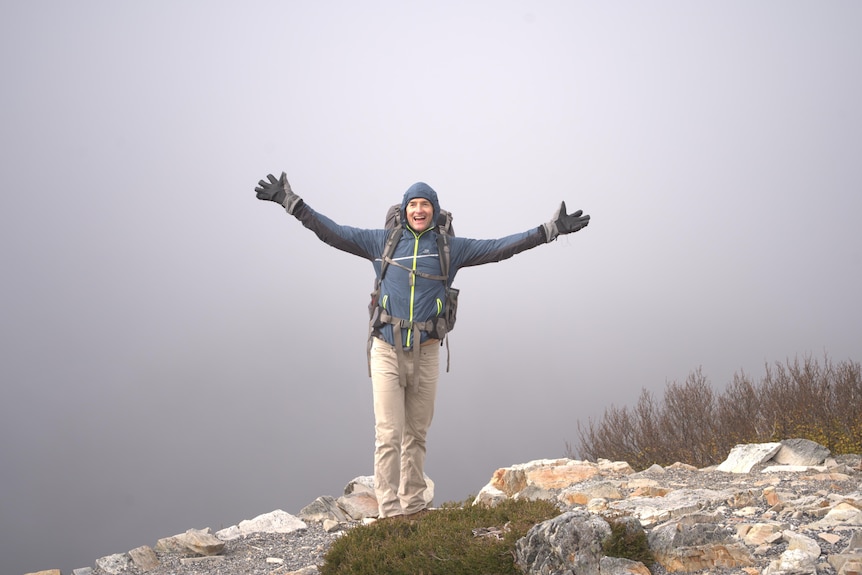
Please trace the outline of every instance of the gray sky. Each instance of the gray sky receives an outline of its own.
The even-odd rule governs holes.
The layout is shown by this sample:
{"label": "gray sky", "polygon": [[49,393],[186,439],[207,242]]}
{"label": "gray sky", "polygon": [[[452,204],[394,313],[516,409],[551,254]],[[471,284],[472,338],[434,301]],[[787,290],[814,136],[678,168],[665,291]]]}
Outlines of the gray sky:
{"label": "gray sky", "polygon": [[338,495],[351,478],[372,473],[373,421],[365,361],[366,307],[373,274],[369,263],[324,245],[276,205],[255,200],[253,187],[265,174],[286,171],[296,193],[339,223],[379,228],[386,210],[416,180],[434,186],[462,236],[490,239],[547,222],[561,200],[592,215],[590,228],[500,264],[462,270],[455,283],[462,291],[458,326],[450,339],[452,372],[442,376],[430,438],[427,472],[437,483],[438,502],[462,500],[480,489],[497,467],[562,454],[577,438],[577,422],[601,418],[605,407],[633,404],[643,387],[660,392],[699,367],[719,390],[741,369],[759,379],[765,365],[804,355],[859,361],[862,347],[862,230],[862,109],[862,5],[857,2],[359,2],[64,2],[8,0],[0,5],[0,185],[0,247],[3,265],[0,364],[0,572],[74,568],[193,527],[219,528],[279,508],[295,513],[319,495]]}

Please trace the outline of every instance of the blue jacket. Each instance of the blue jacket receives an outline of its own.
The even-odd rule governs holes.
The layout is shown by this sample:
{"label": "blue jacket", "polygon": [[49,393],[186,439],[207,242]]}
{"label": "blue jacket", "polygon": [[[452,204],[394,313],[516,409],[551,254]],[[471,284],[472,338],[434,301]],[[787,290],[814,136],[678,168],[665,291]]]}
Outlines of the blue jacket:
{"label": "blue jacket", "polygon": [[[410,288],[410,272],[390,264],[381,283],[380,302],[392,316],[406,319],[412,322],[423,322],[445,313],[445,287],[442,281],[416,277],[416,285]],[[293,215],[324,242],[338,249],[371,260],[378,278],[381,270],[381,258],[389,232],[385,229],[363,229],[340,225],[314,210],[303,202],[294,209]],[[433,222],[436,222],[440,209],[436,192],[427,184],[420,182],[413,185],[405,192],[401,206],[402,236],[396,247],[393,260],[406,267],[429,274],[442,275],[436,230],[433,226],[418,235],[406,223],[405,207],[411,199],[424,198],[430,201],[434,210]],[[450,237],[450,263],[449,286],[460,268],[500,261],[547,242],[543,225],[530,230],[501,238],[484,240],[458,237]],[[402,344],[406,350],[413,345],[416,336],[407,330],[402,330]],[[380,334],[389,344],[394,345],[392,325],[384,325]],[[428,334],[422,331],[420,341],[428,340]]]}

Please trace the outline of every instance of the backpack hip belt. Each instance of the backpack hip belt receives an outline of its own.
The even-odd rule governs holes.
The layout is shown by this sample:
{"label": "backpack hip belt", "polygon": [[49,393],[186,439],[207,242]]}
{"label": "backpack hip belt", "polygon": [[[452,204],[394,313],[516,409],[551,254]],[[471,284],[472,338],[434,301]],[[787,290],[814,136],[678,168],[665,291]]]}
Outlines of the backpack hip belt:
{"label": "backpack hip belt", "polygon": [[[407,319],[391,316],[384,308],[379,308],[372,322],[374,332],[379,332],[379,328],[387,324],[392,325],[394,345],[399,366],[399,382],[402,388],[407,386],[404,354],[405,350],[402,341],[402,329],[412,330],[414,344],[411,348],[414,353],[413,358],[414,378],[418,378],[421,343],[414,343],[421,339],[420,332],[424,331],[432,338],[442,341],[446,338],[448,351],[448,340],[445,336],[448,332],[448,325],[444,316],[421,322],[411,322]],[[369,376],[370,374],[370,342],[369,344]],[[448,370],[448,357],[447,359],[447,372]]]}

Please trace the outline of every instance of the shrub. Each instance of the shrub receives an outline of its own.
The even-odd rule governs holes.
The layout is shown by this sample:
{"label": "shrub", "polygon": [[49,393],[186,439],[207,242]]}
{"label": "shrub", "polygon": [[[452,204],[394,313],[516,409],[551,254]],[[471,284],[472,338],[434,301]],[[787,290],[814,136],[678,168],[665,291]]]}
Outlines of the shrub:
{"label": "shrub", "polygon": [[[720,463],[735,444],[764,442],[799,437],[818,442],[837,454],[862,452],[862,373],[859,362],[845,362],[834,365],[826,356],[822,363],[809,358],[766,367],[766,375],[757,385],[744,373],[737,373],[722,394],[716,394],[699,368],[681,384],[674,382],[667,384],[662,402],[657,401],[649,391],[643,390],[634,408],[610,406],[600,421],[577,425],[580,442],[579,458],[593,460],[600,458],[626,461],[636,469],[644,469],[653,464],[668,465],[678,461],[701,467]],[[568,456],[576,457],[567,445]]]}
{"label": "shrub", "polygon": [[611,529],[611,534],[603,541],[602,546],[603,553],[608,556],[628,559],[634,561],[639,561],[649,568],[655,563],[655,558],[649,545],[647,536],[639,521],[631,517],[616,518],[612,517],[606,517]]}

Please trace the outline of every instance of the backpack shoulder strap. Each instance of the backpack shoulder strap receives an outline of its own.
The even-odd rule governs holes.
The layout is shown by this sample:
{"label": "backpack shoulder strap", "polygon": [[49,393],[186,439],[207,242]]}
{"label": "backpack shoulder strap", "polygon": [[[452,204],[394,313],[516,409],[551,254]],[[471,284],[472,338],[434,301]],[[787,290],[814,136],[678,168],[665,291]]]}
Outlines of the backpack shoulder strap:
{"label": "backpack shoulder strap", "polygon": [[437,241],[440,258],[441,274],[445,279],[447,290],[449,286],[450,256],[450,253],[449,237],[447,233],[437,233]]}
{"label": "backpack shoulder strap", "polygon": [[389,265],[392,261],[396,246],[402,234],[402,227],[396,227],[391,229],[390,229],[381,257],[381,269],[379,277],[377,280],[378,284],[383,278]]}
{"label": "backpack shoulder strap", "polygon": [[401,235],[402,227],[398,226],[389,230],[381,257],[381,266],[379,276],[375,278],[373,290],[371,294],[369,306],[369,313],[370,317],[369,326],[367,347],[368,365],[368,371],[369,377],[371,376],[370,357],[373,333],[376,321],[379,321],[379,315],[380,311],[378,307],[380,286],[387,269],[392,260],[396,247]]}

